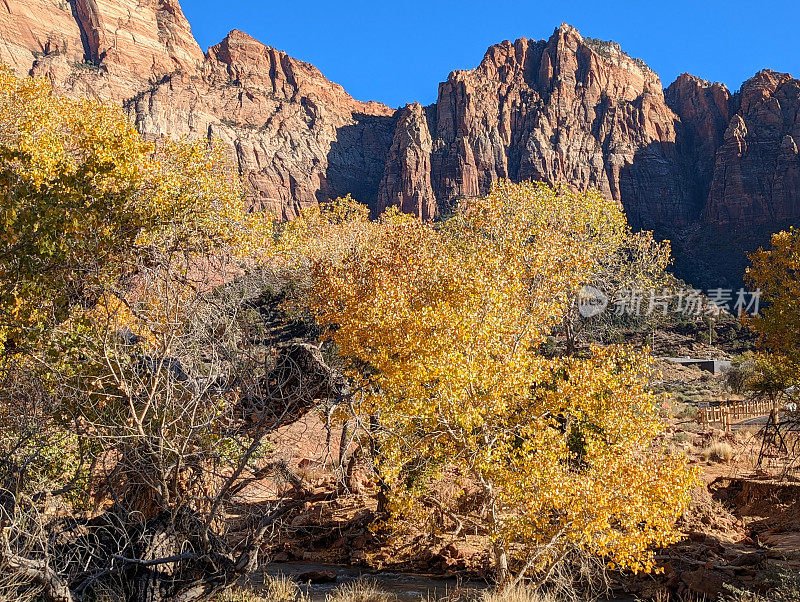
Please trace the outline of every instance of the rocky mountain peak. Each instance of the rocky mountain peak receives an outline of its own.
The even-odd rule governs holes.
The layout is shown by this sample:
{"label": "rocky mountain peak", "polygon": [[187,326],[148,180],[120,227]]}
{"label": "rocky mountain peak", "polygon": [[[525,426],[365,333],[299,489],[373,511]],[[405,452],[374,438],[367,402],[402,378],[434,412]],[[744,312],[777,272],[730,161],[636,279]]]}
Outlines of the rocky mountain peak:
{"label": "rocky mountain peak", "polygon": [[379,115],[391,115],[395,111],[380,103],[355,101],[340,85],[330,81],[313,65],[293,58],[284,52],[264,44],[240,30],[232,30],[221,42],[208,50],[204,72],[208,80],[219,85],[236,84],[250,89],[255,88],[268,92],[283,100],[297,102],[304,98],[337,105],[344,110]]}
{"label": "rocky mountain peak", "polygon": [[[312,66],[235,29],[203,55],[176,0],[5,0],[0,6],[0,59],[20,74],[49,77],[59,92],[120,102],[145,136],[186,136],[222,139],[245,180],[251,205],[290,220],[305,206],[349,193],[378,213],[392,204],[423,219],[432,219],[463,198],[485,194],[498,179],[560,181],[580,190],[592,186],[624,205],[631,223],[675,239],[677,254],[698,254],[697,232],[734,232],[757,226],[764,230],[800,219],[800,83],[787,74],[764,69],[731,94],[725,86],[684,73],[664,91],[659,77],[641,60],[627,55],[617,43],[585,37],[572,26],[562,23],[547,40],[518,39],[491,45],[475,69],[453,71],[439,86],[437,101],[427,107],[414,102],[397,111],[380,103],[358,101]],[[733,265],[727,258],[766,239],[739,238],[738,246],[719,259],[719,265]],[[713,274],[705,264],[695,272]],[[741,266],[722,268],[740,274]]]}
{"label": "rocky mountain peak", "polygon": [[[489,48],[479,66],[474,70],[454,71],[449,79],[457,79],[467,73],[473,73],[478,76],[505,84],[515,81],[523,81],[543,95],[548,95],[555,89],[566,85],[587,87],[607,87],[621,81],[633,98],[644,92],[662,94],[660,79],[642,60],[630,57],[614,42],[582,37],[577,29],[567,24],[563,24],[556,29],[548,40],[532,40],[523,37],[514,41],[504,41]],[[625,90],[608,89],[608,93],[615,96],[627,94]],[[619,78],[624,71],[627,76]]]}
{"label": "rocky mountain peak", "polygon": [[[412,121],[401,117],[398,124],[432,128],[430,161],[418,161],[419,150],[397,155],[397,160],[410,156],[417,165],[431,165],[431,198],[418,200],[422,190],[415,187],[412,200],[395,197],[393,203],[414,208],[438,206],[440,210],[458,198],[485,194],[498,179],[539,179],[564,182],[579,188],[595,186],[621,202],[629,191],[635,196],[636,214],[667,220],[687,220],[685,196],[676,183],[667,184],[666,179],[673,178],[653,161],[633,163],[637,152],[653,158],[671,153],[675,142],[674,115],[665,104],[659,78],[641,62],[626,55],[613,44],[584,39],[575,28],[562,24],[548,40],[533,41],[522,37],[514,42],[504,41],[489,48],[477,69],[454,71],[440,87],[437,104],[423,123],[417,110]],[[664,180],[657,199],[646,198],[643,187],[632,184],[631,176],[641,165],[656,168],[655,179]],[[417,167],[390,164],[386,169],[395,174],[412,173]],[[415,138],[410,131],[405,138]]]}
{"label": "rocky mountain peak", "polygon": [[769,70],[763,70],[745,82],[733,99],[736,110],[724,132],[724,141],[716,150],[714,176],[708,196],[704,217],[709,222],[737,226],[745,224],[752,226],[774,223],[783,223],[800,218],[800,157],[796,152],[796,141],[800,140],[800,82],[788,74]]}
{"label": "rocky mountain peak", "polygon": [[697,108],[707,108],[709,102],[716,108],[715,112],[720,114],[727,120],[730,109],[731,93],[725,85],[717,82],[710,82],[699,77],[683,72],[665,91],[665,96],[671,107],[679,105],[683,108],[688,108],[687,104]]}
{"label": "rocky mountain peak", "polygon": [[723,84],[712,83],[692,75],[683,73],[665,90],[665,102],[679,118],[676,138],[678,155],[689,172],[687,180],[691,188],[692,203],[697,212],[701,211],[707,197],[715,166],[716,152],[725,139],[725,133],[733,111],[731,94]]}
{"label": "rocky mountain peak", "polygon": [[739,92],[741,108],[742,112],[747,113],[760,103],[774,96],[778,88],[787,82],[791,82],[793,78],[790,74],[778,72],[768,69],[764,69],[755,74],[753,77],[745,81],[742,85]]}

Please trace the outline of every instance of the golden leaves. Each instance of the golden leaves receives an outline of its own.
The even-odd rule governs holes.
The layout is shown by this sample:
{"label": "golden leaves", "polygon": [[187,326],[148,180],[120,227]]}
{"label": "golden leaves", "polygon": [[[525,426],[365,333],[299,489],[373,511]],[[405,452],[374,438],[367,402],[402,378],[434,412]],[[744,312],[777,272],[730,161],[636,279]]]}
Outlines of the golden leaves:
{"label": "golden leaves", "polygon": [[790,357],[795,361],[800,360],[795,342],[796,335],[800,330],[800,252],[800,231],[792,229],[773,234],[771,240],[771,248],[767,250],[761,249],[750,256],[752,264],[747,270],[746,277],[750,284],[761,291],[762,299],[767,305],[760,315],[750,320],[761,336],[761,343],[769,350]]}
{"label": "golden leaves", "polygon": [[[383,477],[393,486],[394,510],[410,518],[424,512],[422,500],[436,493],[438,480],[454,473],[483,489],[485,514],[483,518],[493,539],[518,550],[534,550],[558,534],[564,539],[553,551],[571,544],[635,570],[651,568],[648,547],[674,539],[674,519],[685,505],[693,478],[684,463],[667,455],[654,441],[662,430],[655,398],[646,388],[650,360],[645,353],[618,346],[593,349],[591,357],[544,358],[537,348],[566,313],[579,287],[604,267],[599,260],[625,245],[631,236],[619,207],[596,192],[578,193],[541,184],[501,182],[486,198],[466,201],[443,223],[427,224],[393,211],[373,223],[348,200],[305,213],[278,237],[277,255],[301,274],[297,305],[310,309],[343,354],[370,368],[350,371],[355,381],[369,383],[366,411],[379,410],[385,431],[381,441]],[[637,248],[663,257],[644,237]]]}
{"label": "golden leaves", "polygon": [[751,373],[745,386],[750,389],[774,398],[796,384],[800,374],[800,349],[796,342],[800,332],[800,231],[792,228],[771,235],[771,249],[761,249],[749,256],[752,263],[747,269],[745,278],[751,286],[759,290],[760,301],[764,303],[759,315],[743,319],[758,333],[761,352],[753,357]]}
{"label": "golden leaves", "polygon": [[43,329],[66,319],[74,307],[89,306],[124,277],[132,273],[142,261],[152,261],[155,254],[182,259],[183,266],[175,266],[176,271],[188,271],[190,263],[199,264],[207,257],[222,255],[251,259],[261,252],[264,239],[271,237],[273,226],[270,216],[246,213],[238,174],[221,146],[198,142],[163,140],[154,145],[143,140],[119,108],[89,100],[68,99],[55,95],[46,80],[16,78],[7,70],[0,70],[0,224],[0,330],[21,343],[27,340],[34,344]]}

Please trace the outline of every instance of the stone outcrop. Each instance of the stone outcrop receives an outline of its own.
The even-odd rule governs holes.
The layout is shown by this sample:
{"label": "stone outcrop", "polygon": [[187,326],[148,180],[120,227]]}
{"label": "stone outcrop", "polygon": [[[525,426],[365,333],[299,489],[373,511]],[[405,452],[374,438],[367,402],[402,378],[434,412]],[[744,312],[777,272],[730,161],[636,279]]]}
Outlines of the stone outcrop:
{"label": "stone outcrop", "polygon": [[193,36],[177,0],[139,0],[135,3],[125,0],[74,0],[74,10],[83,38],[87,61],[101,66],[113,75],[130,76],[143,80],[158,79],[179,70],[195,72],[202,62],[204,56]]}
{"label": "stone outcrop", "polygon": [[789,75],[770,71],[762,71],[745,83],[735,98],[737,109],[726,129],[716,154],[716,162],[704,215],[705,222],[740,225],[779,223],[800,218],[800,155],[797,148],[800,143],[800,82]]}
{"label": "stone outcrop", "polygon": [[178,71],[196,73],[203,63],[204,55],[191,33],[191,29],[176,0],[34,0],[8,0],[0,8],[0,30],[3,40],[0,44],[0,60],[11,66],[20,77],[31,74],[50,78],[56,87],[64,92],[120,102],[134,95],[151,84]]}
{"label": "stone outcrop", "polygon": [[0,7],[0,61],[13,69],[18,76],[28,75],[37,59],[43,56],[57,54],[74,63],[84,62],[85,51],[78,22],[73,13],[72,6],[69,2],[53,0],[6,0]]}
{"label": "stone outcrop", "polygon": [[394,137],[378,192],[377,211],[381,212],[391,206],[397,206],[402,212],[412,214],[422,219],[433,219],[438,213],[436,197],[432,187],[431,157],[433,149],[433,144],[425,108],[417,103],[412,103],[402,110],[397,121]]}
{"label": "stone outcrop", "polygon": [[665,91],[665,99],[668,105],[680,119],[677,125],[677,153],[687,174],[685,181],[694,206],[699,213],[704,207],[714,172],[716,152],[724,140],[724,133],[731,119],[732,103],[731,94],[723,84],[709,82],[688,74],[682,74]]}
{"label": "stone outcrop", "polygon": [[[632,224],[678,240],[678,254],[718,253],[702,266],[702,272],[722,273],[728,257],[761,243],[771,227],[800,220],[800,83],[788,75],[765,70],[744,84],[738,94],[685,73],[665,90],[657,75],[641,61],[625,54],[617,44],[582,37],[574,28],[562,24],[548,40],[520,39],[491,46],[476,69],[453,72],[439,87],[437,102],[427,107],[414,103],[396,111],[379,103],[357,101],[314,68],[235,30],[203,55],[176,0],[6,0],[0,7],[0,59],[20,75],[48,76],[60,92],[120,102],[145,136],[186,136],[222,140],[246,181],[251,205],[290,220],[305,206],[350,193],[378,213],[391,206],[428,220],[446,212],[458,199],[483,194],[499,179],[560,181],[579,189],[595,187],[624,206]],[[729,231],[735,244],[721,252],[704,243]],[[746,235],[757,224],[760,240]]]}
{"label": "stone outcrop", "polygon": [[0,61],[12,68],[17,75],[23,76],[28,74],[37,58],[49,54],[63,54],[68,60],[79,62],[84,60],[84,52],[80,29],[68,2],[54,2],[54,0],[6,0],[0,7],[0,30],[2,34],[0,41]]}
{"label": "stone outcrop", "polygon": [[[660,79],[643,63],[624,54],[616,44],[583,39],[573,27],[562,25],[547,42],[524,39],[493,45],[475,70],[453,72],[440,87],[432,119],[422,120],[419,108],[411,112],[418,117],[410,129],[424,131],[416,148],[402,137],[415,136],[399,132],[394,144],[403,152],[392,153],[384,181],[390,189],[381,192],[381,198],[417,213],[419,208],[437,204],[441,210],[455,199],[485,194],[498,179],[533,179],[567,183],[577,188],[595,187],[627,206],[633,220],[641,224],[686,223],[692,216],[675,153],[675,115],[666,105]],[[427,178],[427,153],[430,157],[431,183],[397,187],[398,174],[411,174],[419,167]],[[425,133],[425,122],[432,122],[431,143]],[[401,116],[401,126],[409,121]]]}
{"label": "stone outcrop", "polygon": [[314,67],[267,46],[239,31],[232,31],[223,41],[208,51],[201,75],[175,74],[128,101],[125,106],[140,131],[149,136],[170,135],[219,139],[230,149],[248,185],[251,203],[256,208],[270,211],[284,218],[293,218],[303,207],[334,197],[352,193],[355,198],[364,202],[375,200],[393,133],[394,111],[378,103],[355,101],[338,85],[329,81]]}

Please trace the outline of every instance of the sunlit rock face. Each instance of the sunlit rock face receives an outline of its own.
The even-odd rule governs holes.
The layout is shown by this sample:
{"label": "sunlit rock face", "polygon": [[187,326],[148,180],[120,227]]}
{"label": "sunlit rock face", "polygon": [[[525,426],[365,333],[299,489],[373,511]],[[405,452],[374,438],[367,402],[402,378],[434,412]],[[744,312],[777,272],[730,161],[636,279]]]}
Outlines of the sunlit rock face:
{"label": "sunlit rock face", "polygon": [[[626,55],[617,45],[583,38],[574,28],[562,24],[546,42],[523,39],[491,46],[477,69],[453,72],[440,86],[437,104],[426,112],[426,120],[418,109],[413,120],[401,119],[397,127],[423,132],[406,136],[418,140],[418,147],[391,156],[386,173],[419,173],[420,186],[406,186],[402,195],[396,190],[381,197],[418,214],[436,204],[441,212],[456,199],[485,194],[498,179],[561,181],[577,188],[595,187],[624,204],[636,222],[684,223],[694,217],[691,199],[684,185],[676,150],[676,116],[666,104],[660,78],[643,63]],[[416,199],[407,204],[406,196]]]}
{"label": "sunlit rock face", "polygon": [[[768,230],[800,219],[800,82],[785,74],[762,70],[733,95],[724,87],[684,73],[664,91],[660,78],[641,61],[625,54],[617,44],[582,37],[574,28],[562,24],[548,40],[520,39],[491,46],[476,69],[452,72],[439,87],[437,102],[427,107],[414,103],[400,109],[355,99],[313,67],[236,30],[203,54],[176,0],[8,0],[0,8],[0,59],[21,76],[31,74],[50,78],[59,92],[120,103],[145,136],[186,136],[222,140],[246,182],[249,204],[289,220],[305,207],[349,193],[378,213],[391,206],[424,219],[436,219],[461,199],[484,194],[500,179],[559,181],[579,190],[594,186],[623,205],[632,224],[677,239],[677,254],[712,253],[701,271],[733,272],[734,257],[762,242]],[[735,232],[737,241],[721,251],[706,243]],[[756,226],[759,234],[749,238],[742,233]]]}
{"label": "sunlit rock face", "polygon": [[330,82],[314,67],[267,46],[239,31],[232,31],[221,43],[209,49],[201,71],[197,74],[177,73],[124,103],[138,127],[145,135],[201,136],[220,140],[227,145],[247,183],[250,201],[254,208],[270,211],[283,218],[292,218],[303,208],[321,201],[351,193],[360,201],[374,204],[393,134],[395,111],[379,103],[355,101],[337,84]]}
{"label": "sunlit rock face", "polygon": [[762,71],[743,84],[741,90],[733,99],[735,111],[723,134],[718,150],[704,217],[707,222],[725,224],[759,224],[783,222],[800,216],[800,155],[797,150],[800,139],[800,82],[789,75],[772,71]]}

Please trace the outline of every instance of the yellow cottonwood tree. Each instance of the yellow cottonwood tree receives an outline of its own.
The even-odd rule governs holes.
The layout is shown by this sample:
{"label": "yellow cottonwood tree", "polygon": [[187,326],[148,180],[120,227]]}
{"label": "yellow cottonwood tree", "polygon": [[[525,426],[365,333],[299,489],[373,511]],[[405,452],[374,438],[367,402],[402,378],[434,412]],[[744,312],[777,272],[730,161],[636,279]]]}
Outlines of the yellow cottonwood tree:
{"label": "yellow cottonwood tree", "polygon": [[[358,360],[350,376],[367,391],[362,411],[379,415],[380,474],[391,490],[391,508],[396,528],[442,510],[455,517],[471,498],[479,503],[454,523],[469,523],[489,535],[498,581],[535,575],[543,579],[554,564],[574,549],[594,555],[625,569],[648,570],[653,567],[651,548],[675,540],[674,522],[686,506],[694,478],[685,461],[669,455],[657,439],[662,430],[658,400],[647,388],[649,361],[645,353],[621,346],[593,349],[590,357],[545,358],[538,348],[566,312],[580,286],[595,274],[602,251],[628,235],[625,217],[617,205],[596,192],[577,193],[534,183],[499,183],[486,198],[465,202],[448,221],[431,225],[391,211],[372,224],[345,203],[308,212],[284,232],[284,246],[303,251],[308,278],[300,297],[345,356]],[[452,500],[442,499],[442,489],[459,491]],[[330,215],[355,215],[355,219],[330,219]]]}
{"label": "yellow cottonwood tree", "polygon": [[746,319],[759,336],[759,351],[753,362],[753,370],[747,387],[756,392],[774,398],[785,394],[800,380],[800,348],[797,344],[800,328],[800,231],[793,229],[772,234],[770,249],[761,249],[750,255],[751,265],[747,269],[745,278],[752,288],[760,290],[761,309],[758,315]]}
{"label": "yellow cottonwood tree", "polygon": [[9,70],[0,67],[0,349],[8,342],[21,347],[34,342],[47,324],[61,323],[75,307],[90,307],[110,285],[117,283],[141,257],[157,254],[194,254],[250,250],[269,222],[246,214],[237,176],[220,147],[210,148],[205,142],[165,141],[155,144],[144,141],[119,108],[84,99],[77,100],[56,96],[47,80],[15,77]]}
{"label": "yellow cottonwood tree", "polygon": [[[246,292],[219,287],[241,273],[274,229],[270,217],[246,212],[237,174],[220,148],[197,142],[163,140],[153,144],[142,140],[120,109],[90,101],[59,98],[45,80],[19,79],[0,68],[0,480],[4,485],[0,521],[4,524],[0,552],[0,599],[14,599],[43,587],[45,597],[62,600],[94,596],[93,588],[123,587],[134,599],[203,599],[251,569],[268,529],[255,526],[235,549],[216,534],[245,475],[250,475],[266,434],[279,422],[272,417],[252,420],[242,430],[242,391],[257,391],[263,404],[272,400],[261,383],[270,369],[260,338],[252,334],[263,325]],[[98,522],[78,534],[55,517],[79,511],[77,505],[93,506]],[[125,569],[148,565],[155,558],[158,574]],[[68,553],[51,550],[54,541],[63,541]],[[168,579],[159,579],[161,567],[170,566]]]}
{"label": "yellow cottonwood tree", "polygon": [[760,249],[750,256],[752,264],[747,270],[746,278],[751,285],[761,290],[761,300],[767,305],[761,309],[761,314],[750,321],[760,335],[763,347],[774,353],[782,354],[795,365],[800,365],[800,351],[795,343],[800,332],[800,251],[800,231],[793,229],[772,234],[770,249]]}

